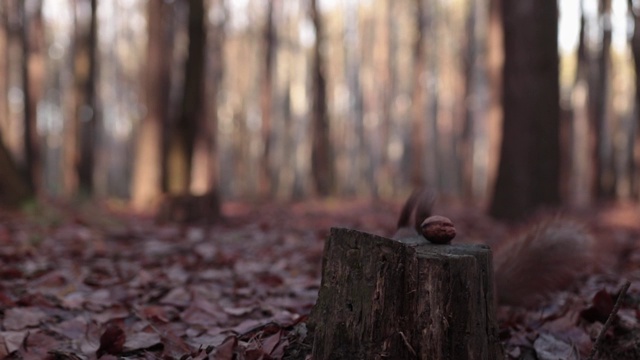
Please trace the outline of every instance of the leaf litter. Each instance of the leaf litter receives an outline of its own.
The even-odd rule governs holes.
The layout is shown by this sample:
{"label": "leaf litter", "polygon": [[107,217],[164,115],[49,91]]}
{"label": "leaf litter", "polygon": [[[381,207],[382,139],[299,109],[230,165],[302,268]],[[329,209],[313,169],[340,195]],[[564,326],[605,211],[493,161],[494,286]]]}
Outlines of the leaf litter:
{"label": "leaf litter", "polygon": [[[152,219],[107,211],[104,207],[94,206],[90,211],[51,206],[44,214],[0,213],[0,358],[20,359],[305,359],[309,357],[312,342],[305,322],[317,297],[324,241],[331,226],[348,227],[383,235],[392,234],[399,203],[332,200],[282,205],[268,204],[256,209],[237,203],[225,204],[226,221],[208,228],[156,224]],[[543,307],[535,310],[499,307],[500,333],[508,358],[525,358],[533,353],[538,358],[580,358],[591,350],[592,344],[610,311],[623,277],[633,283],[600,352],[603,359],[633,359],[639,356],[640,253],[637,242],[640,231],[627,212],[614,208],[587,215],[595,233],[609,250],[604,256],[610,271],[586,279],[584,284],[554,297]],[[506,229],[484,217],[479,210],[447,209],[461,235],[461,241],[474,242],[505,237]]]}

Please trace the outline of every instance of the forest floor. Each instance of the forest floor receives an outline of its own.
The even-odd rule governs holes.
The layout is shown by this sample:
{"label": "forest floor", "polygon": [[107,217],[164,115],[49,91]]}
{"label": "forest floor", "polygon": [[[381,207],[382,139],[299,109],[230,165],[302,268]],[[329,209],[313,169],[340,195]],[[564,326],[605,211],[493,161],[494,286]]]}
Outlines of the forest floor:
{"label": "forest floor", "polygon": [[[316,299],[320,283],[323,245],[331,227],[347,227],[381,235],[393,234],[400,203],[326,200],[291,204],[266,204],[255,208],[243,203],[225,203],[223,210],[225,221],[208,229],[154,223],[152,219],[93,205],[72,206],[44,205],[17,212],[0,212],[0,358],[15,359],[233,359],[304,359],[310,349],[305,321]],[[612,308],[623,282],[631,282],[613,326],[607,330],[600,352],[602,359],[640,359],[640,207],[629,205],[616,205],[571,215],[586,223],[598,240],[604,266],[575,288],[554,296],[545,307],[532,310],[499,307],[500,334],[510,358],[524,358],[533,352],[540,359],[586,357]],[[514,231],[491,220],[480,211],[451,204],[436,211],[454,220],[459,235],[455,241],[497,244]]]}

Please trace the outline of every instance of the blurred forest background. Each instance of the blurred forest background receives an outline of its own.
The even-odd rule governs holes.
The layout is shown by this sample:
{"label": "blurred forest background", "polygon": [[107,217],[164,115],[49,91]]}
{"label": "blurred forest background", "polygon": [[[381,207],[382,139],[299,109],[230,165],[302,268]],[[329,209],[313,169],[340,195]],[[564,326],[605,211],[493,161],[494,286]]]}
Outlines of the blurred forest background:
{"label": "blurred forest background", "polygon": [[1,0],[0,13],[0,204],[14,205],[31,196],[70,199],[81,197],[124,199],[140,210],[152,209],[164,193],[179,196],[213,196],[208,206],[217,207],[218,199],[266,200],[332,196],[382,198],[403,197],[415,186],[428,185],[444,196],[488,205],[493,216],[515,219],[542,205],[586,206],[602,200],[637,200],[640,194],[639,80],[640,56],[640,2],[632,0],[516,0],[85,0]]}

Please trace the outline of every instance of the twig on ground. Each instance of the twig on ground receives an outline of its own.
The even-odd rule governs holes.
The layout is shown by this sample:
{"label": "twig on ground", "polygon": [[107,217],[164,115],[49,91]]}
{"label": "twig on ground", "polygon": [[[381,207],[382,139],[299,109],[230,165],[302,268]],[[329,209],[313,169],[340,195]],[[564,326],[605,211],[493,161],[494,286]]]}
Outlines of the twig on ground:
{"label": "twig on ground", "polygon": [[596,338],[593,347],[589,356],[586,360],[593,360],[598,352],[601,343],[605,333],[606,333],[619,309],[621,303],[621,299],[625,296],[627,291],[630,286],[630,282],[628,280],[623,286],[619,293],[619,294],[613,308],[600,332]]}

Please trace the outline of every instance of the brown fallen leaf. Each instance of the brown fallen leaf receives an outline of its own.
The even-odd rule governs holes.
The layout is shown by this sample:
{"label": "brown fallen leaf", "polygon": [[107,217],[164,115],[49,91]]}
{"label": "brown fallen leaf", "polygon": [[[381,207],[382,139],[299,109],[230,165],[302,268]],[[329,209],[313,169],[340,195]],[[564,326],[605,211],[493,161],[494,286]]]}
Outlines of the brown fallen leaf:
{"label": "brown fallen leaf", "polygon": [[229,336],[225,341],[216,348],[215,359],[224,360],[229,360],[233,359],[233,354],[235,349],[238,344],[238,340],[236,336]]}
{"label": "brown fallen leaf", "polygon": [[121,353],[126,340],[126,335],[123,329],[119,326],[114,324],[110,324],[101,336],[100,339],[100,345],[95,355],[99,358],[106,354],[117,355]]}
{"label": "brown fallen leaf", "polygon": [[17,307],[15,308],[7,309],[4,313],[3,326],[8,330],[22,330],[26,328],[38,326],[47,316],[42,310],[36,307]]}

